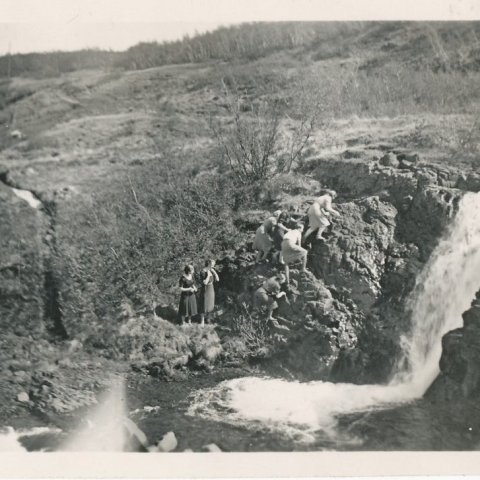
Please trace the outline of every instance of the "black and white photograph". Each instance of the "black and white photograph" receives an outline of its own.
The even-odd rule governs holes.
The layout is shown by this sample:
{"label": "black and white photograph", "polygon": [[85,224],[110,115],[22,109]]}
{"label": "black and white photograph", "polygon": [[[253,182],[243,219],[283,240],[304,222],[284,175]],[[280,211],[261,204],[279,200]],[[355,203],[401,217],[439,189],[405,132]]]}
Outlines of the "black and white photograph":
{"label": "black and white photograph", "polygon": [[258,18],[239,14],[221,17],[221,2],[125,2],[52,2],[4,1],[0,28],[0,458],[5,453],[143,453],[142,458],[185,458],[189,452],[210,460],[229,453],[344,452],[474,452],[480,450],[480,19],[336,19],[296,18],[295,7],[316,2],[289,1],[290,18],[275,17],[275,2],[268,1],[272,19]]}

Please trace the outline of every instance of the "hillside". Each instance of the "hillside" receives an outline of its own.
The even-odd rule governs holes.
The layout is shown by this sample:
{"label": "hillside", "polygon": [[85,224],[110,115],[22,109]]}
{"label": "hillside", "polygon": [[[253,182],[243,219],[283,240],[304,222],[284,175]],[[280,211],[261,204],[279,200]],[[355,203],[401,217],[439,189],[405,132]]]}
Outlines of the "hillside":
{"label": "hillside", "polygon": [[[130,368],[162,378],[186,378],[194,372],[220,367],[262,368],[271,373],[303,379],[366,383],[386,381],[401,351],[400,337],[410,330],[410,320],[406,302],[417,277],[452,218],[464,192],[480,190],[480,27],[478,23],[364,23],[257,24],[228,28],[165,45],[141,44],[123,52],[60,53],[0,58],[0,206],[1,217],[0,310],[5,337],[2,349],[2,374],[9,384],[1,390],[2,419],[15,414],[21,425],[26,409],[62,413],[90,403],[96,391],[108,384],[110,371],[119,374]],[[251,246],[255,229],[269,213],[281,207],[301,219],[310,201],[325,187],[336,189],[342,218],[332,228],[325,243],[312,246],[307,277],[294,270],[291,306],[283,306],[280,313],[290,327],[289,333],[268,331],[259,318],[244,314],[251,287],[276,271],[270,265],[256,266]],[[177,280],[186,262],[201,267],[206,257],[218,259],[221,281],[218,287],[219,328],[181,330],[176,324]],[[284,158],[310,125],[304,148],[289,167],[280,171],[273,162],[264,177],[242,181],[229,166],[221,140],[227,138],[264,139],[273,121],[277,127],[272,159]],[[42,390],[43,374],[60,387],[55,402]],[[15,402],[18,393],[29,392],[31,403]],[[83,394],[71,403],[79,378]],[[13,189],[28,190],[26,203]]]}

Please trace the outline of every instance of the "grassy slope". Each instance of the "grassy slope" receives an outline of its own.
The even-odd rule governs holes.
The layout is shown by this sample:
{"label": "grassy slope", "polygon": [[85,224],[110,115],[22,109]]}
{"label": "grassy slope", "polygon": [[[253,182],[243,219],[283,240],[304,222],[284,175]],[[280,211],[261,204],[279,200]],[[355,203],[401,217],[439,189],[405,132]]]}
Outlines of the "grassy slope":
{"label": "grassy slope", "polygon": [[[422,24],[361,24],[348,27],[337,24],[319,41],[276,52],[256,60],[170,65],[135,71],[78,71],[51,79],[13,78],[7,88],[8,105],[1,111],[2,120],[0,162],[10,170],[11,177],[23,187],[32,189],[57,202],[58,233],[61,255],[69,259],[67,267],[60,261],[59,269],[65,278],[70,278],[72,265],[86,263],[79,273],[96,281],[94,273],[106,271],[106,283],[113,264],[121,264],[116,255],[130,257],[142,247],[147,259],[163,248],[178,248],[180,239],[168,246],[159,234],[152,240],[149,220],[156,226],[164,221],[163,199],[168,188],[167,177],[193,178],[202,172],[210,172],[218,166],[218,153],[208,126],[209,115],[224,118],[221,79],[233,75],[239,87],[251,97],[270,95],[275,91],[291,103],[293,115],[299,101],[320,101],[322,127],[316,132],[310,155],[327,158],[345,150],[386,143],[396,147],[414,148],[427,161],[458,163],[465,169],[478,168],[478,110],[480,99],[479,74],[473,69],[464,74],[454,67],[459,56],[472,62],[475,58],[475,24],[431,26]],[[139,290],[160,275],[164,281],[160,290],[154,288],[153,295],[163,294],[174,281],[177,265],[161,274],[166,257],[159,255],[143,282],[130,288]],[[87,298],[96,295],[95,291],[72,281],[69,292],[84,291]],[[454,65],[447,71],[419,68],[423,64],[430,66],[443,57],[443,65]],[[191,250],[177,253],[179,263],[194,260]],[[8,133],[17,128],[25,135],[24,139],[11,139]],[[110,263],[105,261],[106,253],[114,249]],[[137,232],[146,225],[147,232],[143,238]],[[118,253],[127,243],[130,249]],[[138,268],[148,268],[139,261]],[[98,310],[91,315],[104,315]],[[78,311],[71,311],[73,319]]]}

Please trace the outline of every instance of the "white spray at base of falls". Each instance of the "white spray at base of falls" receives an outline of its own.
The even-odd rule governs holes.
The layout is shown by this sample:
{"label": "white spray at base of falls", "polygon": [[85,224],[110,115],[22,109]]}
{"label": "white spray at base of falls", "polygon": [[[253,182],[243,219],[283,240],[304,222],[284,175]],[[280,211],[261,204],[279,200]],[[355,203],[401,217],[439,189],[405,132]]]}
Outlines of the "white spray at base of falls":
{"label": "white spray at base of falls", "polygon": [[262,427],[281,432],[300,440],[311,441],[319,431],[335,436],[336,417],[340,415],[379,408],[391,407],[421,397],[438,374],[438,364],[441,353],[441,338],[447,332],[462,325],[462,313],[468,309],[480,285],[480,193],[466,193],[461,200],[458,212],[444,236],[435,249],[419,278],[409,306],[412,311],[412,328],[410,334],[402,338],[404,353],[404,369],[397,371],[389,385],[370,385],[336,384],[321,381],[304,383],[269,378],[247,377],[223,382],[213,388],[196,392],[192,398],[188,414],[194,416],[256,428]]}
{"label": "white spray at base of falls", "polygon": [[59,449],[69,451],[100,451],[119,452],[124,450],[125,444],[124,418],[126,418],[127,412],[125,398],[126,394],[124,380],[117,380],[107,394],[84,420],[84,425]]}

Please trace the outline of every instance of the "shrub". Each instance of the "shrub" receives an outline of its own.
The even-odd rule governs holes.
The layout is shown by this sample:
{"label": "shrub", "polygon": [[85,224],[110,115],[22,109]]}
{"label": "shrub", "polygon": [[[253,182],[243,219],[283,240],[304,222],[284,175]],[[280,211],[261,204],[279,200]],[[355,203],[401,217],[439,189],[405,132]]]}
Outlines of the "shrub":
{"label": "shrub", "polygon": [[294,120],[288,117],[285,99],[281,95],[271,94],[253,99],[246,89],[238,87],[235,81],[230,78],[231,88],[223,81],[224,96],[223,101],[227,111],[227,118],[213,117],[210,122],[211,129],[223,153],[223,160],[231,169],[237,182],[242,185],[265,181],[280,173],[289,172],[294,164],[301,156],[303,151],[308,144],[315,127],[316,109],[308,110]]}

